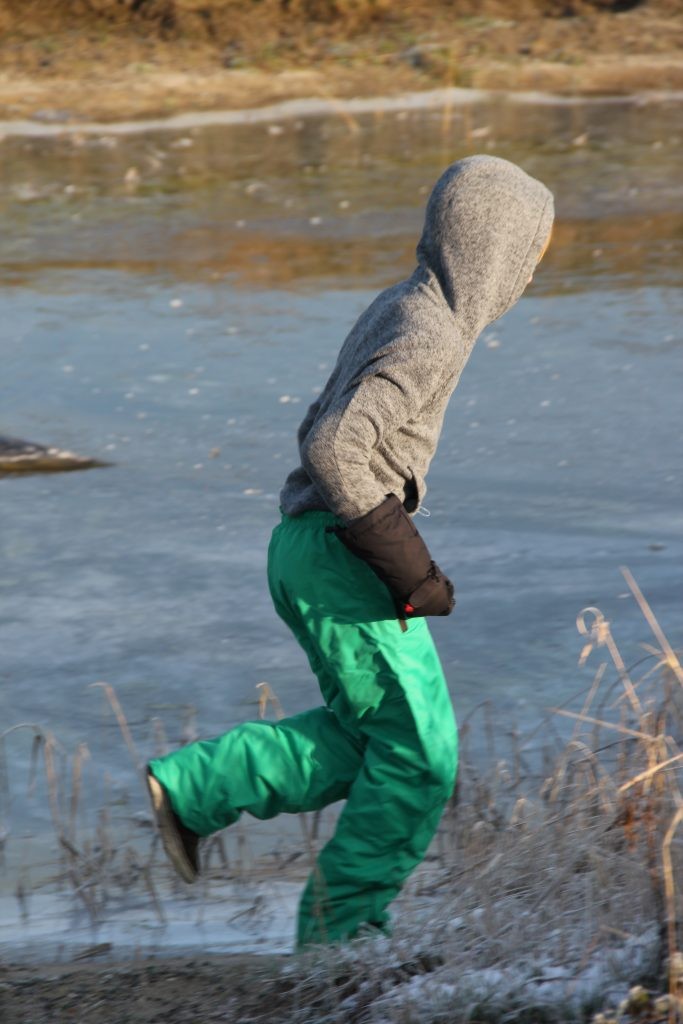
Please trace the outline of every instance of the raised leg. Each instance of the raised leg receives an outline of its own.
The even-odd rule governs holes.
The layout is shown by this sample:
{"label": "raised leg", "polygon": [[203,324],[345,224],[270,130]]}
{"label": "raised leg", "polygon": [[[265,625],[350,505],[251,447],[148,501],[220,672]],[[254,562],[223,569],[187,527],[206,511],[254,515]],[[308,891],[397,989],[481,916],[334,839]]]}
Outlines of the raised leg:
{"label": "raised leg", "polygon": [[279,813],[316,810],[346,796],[362,762],[363,744],[341,728],[333,712],[323,706],[278,722],[247,722],[216,738],[192,743],[165,757],[150,762],[151,771],[167,790],[173,809],[185,826],[201,836],[206,836],[235,822],[244,810],[261,819],[271,818]]}

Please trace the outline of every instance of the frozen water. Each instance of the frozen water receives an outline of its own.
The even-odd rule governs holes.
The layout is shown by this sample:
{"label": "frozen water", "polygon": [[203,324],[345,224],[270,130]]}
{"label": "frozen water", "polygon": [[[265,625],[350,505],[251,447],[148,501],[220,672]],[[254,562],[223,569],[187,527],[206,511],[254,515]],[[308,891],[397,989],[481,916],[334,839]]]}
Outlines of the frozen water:
{"label": "frozen water", "polygon": [[[463,721],[485,699],[490,700],[503,756],[512,724],[531,735],[548,706],[579,701],[591,672],[579,672],[575,615],[586,604],[603,608],[628,659],[642,656],[637,642],[650,640],[618,569],[628,564],[676,646],[681,554],[681,270],[683,255],[678,158],[680,105],[670,99],[643,109],[632,104],[468,104],[384,120],[356,110],[360,131],[351,137],[342,119],[321,116],[292,131],[269,133],[260,125],[177,125],[178,139],[162,131],[102,137],[6,138],[0,200],[5,226],[0,242],[3,385],[1,432],[116,461],[109,470],[0,480],[0,729],[28,720],[51,730],[67,752],[86,741],[91,752],[84,783],[90,808],[115,801],[133,813],[144,801],[114,718],[93,682],[104,679],[116,688],[142,759],[156,749],[159,719],[172,746],[193,721],[203,736],[257,715],[257,684],[266,679],[290,714],[320,701],[304,656],[271,607],[265,580],[266,551],[284,475],[295,462],[295,429],[334,361],[345,332],[379,287],[410,271],[425,193],[445,163],[480,147],[517,160],[556,190],[559,214],[555,242],[526,297],[478,345],[449,410],[420,525],[437,558],[456,580],[458,605],[453,618],[432,623],[458,714]],[[5,811],[8,865],[0,884],[13,893],[19,859],[42,858],[53,834],[44,784],[27,800],[31,735],[17,731],[7,742],[11,804]],[[122,180],[131,166],[145,169],[134,193]]]}
{"label": "frozen water", "polygon": [[290,952],[300,884],[276,879],[267,882],[214,885],[209,892],[182,897],[163,894],[164,922],[155,917],[147,899],[132,900],[126,905],[109,908],[95,924],[69,894],[41,893],[28,898],[28,915],[23,917],[16,899],[0,895],[0,954],[11,954],[12,960],[37,958],[43,961],[69,959],[87,949],[107,944],[111,956],[125,955],[132,950],[149,955],[162,950],[167,954],[200,949],[206,953],[253,953],[273,954]]}

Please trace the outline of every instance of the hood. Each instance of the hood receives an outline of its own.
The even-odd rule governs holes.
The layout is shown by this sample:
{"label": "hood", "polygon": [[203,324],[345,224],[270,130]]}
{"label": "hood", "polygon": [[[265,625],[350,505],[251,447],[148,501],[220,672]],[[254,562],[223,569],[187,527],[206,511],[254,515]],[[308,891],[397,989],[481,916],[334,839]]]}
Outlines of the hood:
{"label": "hood", "polygon": [[469,157],[452,164],[437,181],[427,205],[423,232],[417,248],[418,264],[435,277],[463,333],[473,339],[490,323],[505,313],[520,297],[532,275],[550,233],[554,217],[553,196],[546,187],[514,164],[500,158],[482,155]]}

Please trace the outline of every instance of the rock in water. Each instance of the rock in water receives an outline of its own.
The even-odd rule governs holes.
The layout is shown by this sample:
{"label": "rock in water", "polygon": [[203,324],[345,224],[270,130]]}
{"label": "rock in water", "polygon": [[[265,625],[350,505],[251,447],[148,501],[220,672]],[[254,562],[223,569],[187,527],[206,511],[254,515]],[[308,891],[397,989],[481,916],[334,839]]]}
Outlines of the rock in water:
{"label": "rock in water", "polygon": [[46,447],[35,443],[0,435],[0,476],[10,474],[65,471],[102,467],[110,464],[105,462],[54,447]]}

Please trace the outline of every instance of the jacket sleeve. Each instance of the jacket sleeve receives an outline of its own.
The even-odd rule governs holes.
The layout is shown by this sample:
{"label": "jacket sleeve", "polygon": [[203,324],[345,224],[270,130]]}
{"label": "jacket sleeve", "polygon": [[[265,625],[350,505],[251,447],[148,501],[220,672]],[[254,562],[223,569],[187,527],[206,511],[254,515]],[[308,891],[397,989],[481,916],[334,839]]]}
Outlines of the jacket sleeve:
{"label": "jacket sleeve", "polygon": [[331,510],[346,522],[359,518],[378,506],[387,495],[369,468],[373,452],[385,436],[419,416],[422,407],[436,391],[445,374],[443,354],[415,341],[397,351],[395,345],[369,363],[351,383],[340,401],[331,406],[311,427],[300,446],[302,465]]}

